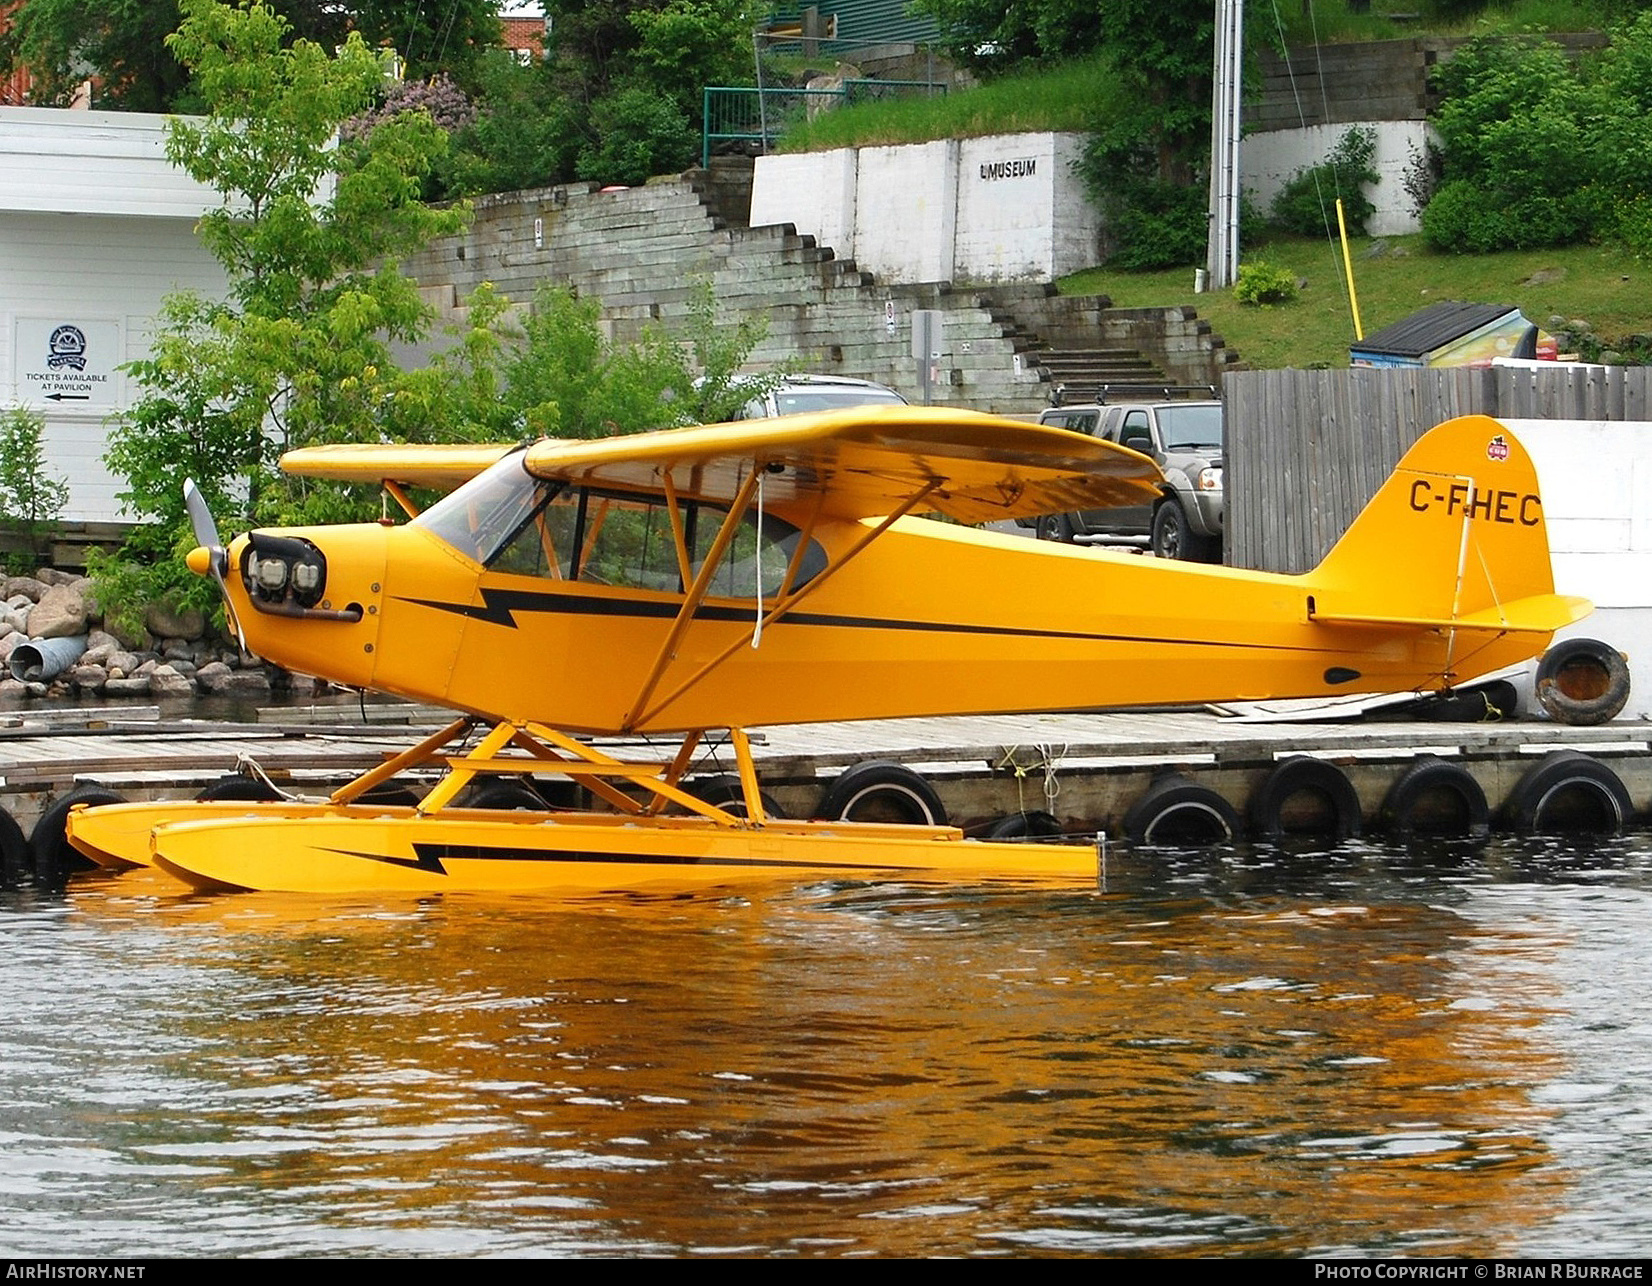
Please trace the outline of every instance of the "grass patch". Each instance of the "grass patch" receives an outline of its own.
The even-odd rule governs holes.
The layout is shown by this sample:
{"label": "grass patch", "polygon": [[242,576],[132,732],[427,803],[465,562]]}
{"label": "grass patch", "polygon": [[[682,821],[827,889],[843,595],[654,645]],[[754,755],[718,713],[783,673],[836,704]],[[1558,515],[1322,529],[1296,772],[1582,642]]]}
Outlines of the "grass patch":
{"label": "grass patch", "polygon": [[1003,77],[974,88],[932,98],[915,96],[870,102],[824,112],[809,121],[788,128],[777,149],[784,152],[804,152],[851,146],[883,146],[955,138],[1042,131],[1093,131],[1120,111],[1122,94],[1108,58],[1096,57],[1059,66]]}
{"label": "grass patch", "polygon": [[[1428,250],[1419,236],[1351,241],[1356,291],[1366,336],[1431,303],[1446,300],[1517,305],[1531,321],[1544,328],[1552,315],[1587,320],[1599,336],[1613,340],[1652,329],[1652,268],[1626,251],[1606,246],[1584,246],[1472,256],[1445,255]],[[1346,366],[1354,333],[1338,248],[1316,239],[1276,238],[1247,250],[1245,257],[1288,268],[1307,283],[1294,302],[1268,307],[1240,305],[1231,290],[1194,295],[1192,266],[1157,272],[1128,273],[1098,268],[1071,275],[1057,283],[1064,294],[1106,294],[1120,307],[1155,307],[1191,304],[1247,365],[1257,368]],[[1379,239],[1387,252],[1371,257],[1371,248]]]}

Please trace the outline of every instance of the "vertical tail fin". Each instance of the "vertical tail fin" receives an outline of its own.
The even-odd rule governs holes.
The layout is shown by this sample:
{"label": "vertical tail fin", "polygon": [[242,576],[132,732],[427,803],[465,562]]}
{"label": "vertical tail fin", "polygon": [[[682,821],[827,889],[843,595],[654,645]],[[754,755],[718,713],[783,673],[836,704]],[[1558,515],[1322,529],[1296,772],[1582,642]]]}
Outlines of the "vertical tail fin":
{"label": "vertical tail fin", "polygon": [[1434,624],[1503,632],[1548,633],[1588,613],[1589,603],[1555,594],[1545,518],[1535,469],[1525,449],[1502,424],[1488,416],[1472,415],[1446,421],[1420,438],[1315,571],[1311,573],[1315,619],[1327,622]]}

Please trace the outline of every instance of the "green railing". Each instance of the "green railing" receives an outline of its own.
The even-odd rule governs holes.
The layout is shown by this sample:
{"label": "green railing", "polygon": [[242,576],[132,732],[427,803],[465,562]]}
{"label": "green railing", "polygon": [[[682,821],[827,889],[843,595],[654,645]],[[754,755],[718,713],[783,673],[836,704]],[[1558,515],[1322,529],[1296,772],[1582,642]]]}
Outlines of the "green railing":
{"label": "green railing", "polygon": [[942,82],[853,79],[834,89],[727,87],[707,87],[703,91],[702,166],[708,166],[711,155],[718,144],[734,142],[755,145],[758,150],[765,153],[790,125],[839,106],[897,96],[945,94],[947,86]]}

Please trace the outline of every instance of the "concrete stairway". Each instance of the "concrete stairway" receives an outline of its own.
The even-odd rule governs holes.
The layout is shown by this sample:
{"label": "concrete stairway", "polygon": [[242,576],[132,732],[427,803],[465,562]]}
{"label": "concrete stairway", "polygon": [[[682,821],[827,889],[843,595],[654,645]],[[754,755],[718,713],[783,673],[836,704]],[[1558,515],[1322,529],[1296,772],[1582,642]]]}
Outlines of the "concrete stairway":
{"label": "concrete stairway", "polygon": [[619,341],[634,339],[651,322],[679,325],[686,318],[695,278],[710,278],[722,316],[762,316],[769,327],[752,363],[879,380],[916,399],[920,377],[910,353],[910,312],[918,307],[943,310],[945,355],[933,400],[940,404],[1006,413],[1033,414],[1049,402],[1052,354],[1067,349],[1129,348],[1174,351],[1177,361],[1152,360],[1173,382],[1190,382],[1181,367],[1212,369],[1220,346],[1178,310],[1110,310],[1107,300],[1057,297],[1049,287],[954,288],[949,284],[885,285],[787,224],[748,228],[721,211],[739,207],[738,166],[725,166],[610,193],[580,184],[479,198],[467,233],[435,244],[403,264],[443,311],[454,311],[484,281],[523,304],[543,284],[569,286],[582,296],[601,300],[604,326]]}

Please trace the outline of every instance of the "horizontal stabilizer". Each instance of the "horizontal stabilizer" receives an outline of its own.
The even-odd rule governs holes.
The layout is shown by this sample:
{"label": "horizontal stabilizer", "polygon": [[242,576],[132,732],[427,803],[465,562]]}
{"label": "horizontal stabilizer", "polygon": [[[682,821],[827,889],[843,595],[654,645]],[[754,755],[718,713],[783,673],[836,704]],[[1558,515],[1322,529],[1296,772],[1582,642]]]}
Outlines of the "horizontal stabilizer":
{"label": "horizontal stabilizer", "polygon": [[1504,633],[1549,634],[1588,615],[1593,608],[1588,600],[1557,594],[1539,594],[1458,617],[1431,618],[1399,616],[1314,613],[1313,618],[1317,623],[1470,630]]}

